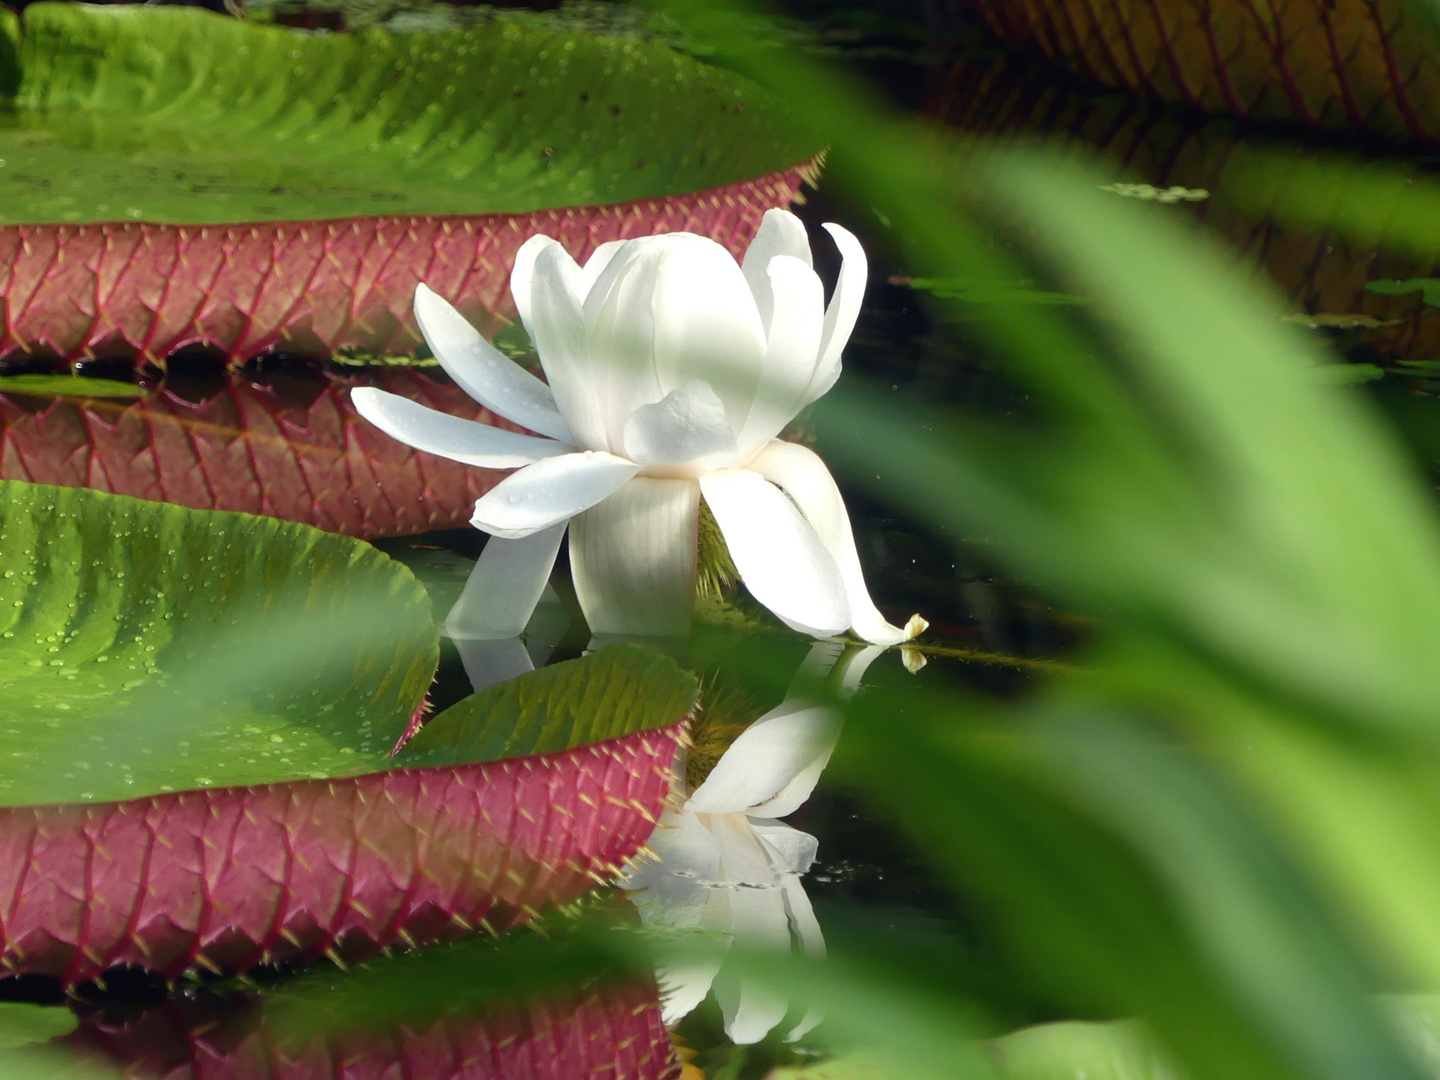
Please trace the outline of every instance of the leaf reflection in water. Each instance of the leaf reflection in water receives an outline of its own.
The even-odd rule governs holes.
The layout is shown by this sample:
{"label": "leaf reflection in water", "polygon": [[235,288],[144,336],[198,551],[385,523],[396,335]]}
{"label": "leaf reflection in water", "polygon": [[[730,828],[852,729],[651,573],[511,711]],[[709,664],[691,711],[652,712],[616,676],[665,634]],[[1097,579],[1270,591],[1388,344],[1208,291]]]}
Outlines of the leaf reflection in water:
{"label": "leaf reflection in water", "polygon": [[[78,1059],[96,1064],[114,1064],[126,1078],[164,1077],[168,1080],[297,1080],[319,1076],[422,1076],[430,1080],[459,1080],[463,1077],[504,1077],[510,1080],[551,1080],[608,1075],[634,1080],[668,1080],[676,1075],[678,1063],[661,1019],[655,986],[643,981],[538,997],[494,1007],[482,1013],[441,1014],[419,1024],[383,1023],[361,1029],[346,1025],[297,1040],[276,1023],[276,1010],[257,997],[232,998],[201,992],[180,993],[137,1017],[88,1016],[65,1042]],[[361,981],[377,973],[361,972]]]}
{"label": "leaf reflection in water", "polygon": [[[832,675],[841,698],[853,695],[869,665],[886,649],[876,645],[842,654],[843,644],[829,640],[814,645],[781,704],[760,717],[741,734],[679,808],[667,810],[649,843],[657,859],[632,870],[620,885],[632,891],[644,925],[671,931],[702,931],[716,936],[717,949],[697,951],[690,935],[667,956],[662,944],[657,965],[667,1023],[674,1024],[698,1006],[713,986],[728,1038],[739,1044],[757,1043],[785,1020],[790,1004],[785,996],[720,969],[728,946],[787,953],[793,945],[806,957],[823,958],[826,949],[822,932],[800,878],[815,861],[817,839],[778,820],[796,811],[808,799],[831,756],[840,729],[835,709],[818,701],[820,684]],[[788,1028],[786,1039],[796,1040],[820,1022],[821,1016],[812,1010]]]}

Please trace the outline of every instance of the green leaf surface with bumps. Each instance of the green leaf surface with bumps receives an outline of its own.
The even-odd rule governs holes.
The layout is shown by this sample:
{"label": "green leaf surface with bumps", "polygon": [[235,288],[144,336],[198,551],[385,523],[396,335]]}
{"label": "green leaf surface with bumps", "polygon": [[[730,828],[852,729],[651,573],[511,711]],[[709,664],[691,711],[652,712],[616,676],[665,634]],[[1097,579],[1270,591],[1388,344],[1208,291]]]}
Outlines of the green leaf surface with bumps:
{"label": "green leaf surface with bumps", "polygon": [[673,724],[693,711],[699,691],[696,680],[667,657],[638,645],[611,645],[587,657],[547,667],[474,694],[436,716],[407,743],[396,761],[408,767],[486,761],[560,751]]}
{"label": "green leaf surface with bumps", "polygon": [[301,525],[252,515],[198,510],[88,491],[6,481],[0,489],[0,805],[116,800],[166,791],[360,773],[386,767],[388,753],[424,695],[439,656],[427,595],[409,571],[365,543]]}
{"label": "green leaf surface with bumps", "polygon": [[191,224],[398,214],[480,214],[606,203],[706,189],[788,168],[813,157],[820,148],[792,133],[783,105],[746,80],[657,44],[498,22],[440,33],[315,34],[227,18],[196,8],[44,3],[0,16],[0,90],[14,87],[13,109],[0,124],[0,223],[139,221]]}

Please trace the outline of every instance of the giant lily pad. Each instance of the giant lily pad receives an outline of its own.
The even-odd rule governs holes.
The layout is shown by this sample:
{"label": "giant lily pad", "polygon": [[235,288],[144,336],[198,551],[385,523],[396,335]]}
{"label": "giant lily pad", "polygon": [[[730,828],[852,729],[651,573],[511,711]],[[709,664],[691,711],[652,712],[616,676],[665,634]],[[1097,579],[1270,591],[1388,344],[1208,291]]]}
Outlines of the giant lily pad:
{"label": "giant lily pad", "polygon": [[975,0],[971,5],[1003,40],[1030,45],[1073,74],[1113,88],[1249,120],[1284,120],[1318,128],[1433,142],[1440,138],[1440,70],[1433,61],[1430,28],[1424,25],[1422,9],[1397,0],[1305,0],[1277,5],[1264,0],[1141,0],[1118,8],[1098,0]]}
{"label": "giant lily pad", "polygon": [[[669,661],[635,648],[613,648],[566,670],[555,668],[490,691],[480,712],[507,715],[518,733],[500,752],[548,749],[554,754],[476,764],[488,752],[468,737],[445,739],[446,715],[431,722],[425,757],[388,756],[435,669],[437,642],[425,593],[409,572],[360,542],[265,518],[193,510],[79,490],[0,482],[0,583],[0,734],[0,967],[82,982],[117,964],[141,965],[170,977],[197,966],[240,972],[258,963],[369,955],[394,940],[419,941],[523,921],[544,904],[574,899],[641,849],[664,802],[695,684]],[[587,720],[558,730],[551,717],[562,704]],[[317,626],[339,639],[313,641]]]}
{"label": "giant lily pad", "polygon": [[[292,401],[237,377],[228,381],[223,391],[197,404],[163,388],[137,400],[58,397],[44,404],[33,394],[58,384],[103,382],[54,376],[17,397],[0,385],[0,478],[88,488],[204,509],[240,511],[302,522],[328,531],[369,538],[404,535],[466,525],[476,500],[504,475],[416,451],[359,419],[348,393],[357,380],[317,376],[313,401]],[[389,369],[366,380],[447,413],[506,426],[457,388],[410,369]]]}
{"label": "giant lily pad", "polygon": [[789,135],[783,108],[751,83],[659,45],[498,22],[439,34],[318,35],[229,19],[193,8],[84,6],[40,3],[0,20],[0,52],[9,51],[14,112],[0,128],[0,288],[9,303],[3,349],[43,346],[73,358],[104,347],[157,358],[190,341],[207,340],[243,359],[286,339],[329,348],[350,344],[395,348],[419,341],[409,320],[409,296],[421,278],[471,314],[501,309],[512,252],[528,235],[544,230],[578,250],[617,237],[688,227],[738,247],[748,241],[764,209],[790,202],[817,147]]}
{"label": "giant lily pad", "polygon": [[[364,771],[360,761],[382,759],[417,707],[437,665],[438,643],[424,590],[406,569],[362,543],[298,525],[250,515],[210,513],[87,491],[6,481],[0,489],[0,805],[103,801],[160,791]],[[303,648],[304,620],[332,629],[345,619],[348,642],[310,643],[298,672],[274,651]],[[236,651],[248,647],[258,652],[250,661]]]}
{"label": "giant lily pad", "polygon": [[[1294,191],[1320,182],[1338,162],[1320,143],[1290,142],[1282,149],[1225,119],[1201,124],[1155,123],[1152,107],[1142,99],[1097,98],[1022,56],[962,60],[949,67],[926,111],[958,131],[984,137],[984,146],[1041,140],[1087,162],[1099,155],[1108,175],[1122,182],[1109,190],[1208,194],[1206,198],[1180,198],[1164,210],[1168,215],[1202,217],[1208,229],[1224,238],[1240,257],[1282,292],[1304,326],[1330,326],[1379,356],[1432,357],[1440,350],[1440,321],[1424,315],[1419,296],[1391,296],[1390,282],[1412,283],[1435,279],[1440,271],[1433,252],[1419,256],[1400,245],[1346,237],[1339,226],[1348,212],[1337,198],[1332,221],[1301,220],[1293,211]],[[1396,172],[1395,190],[1408,190],[1409,179]],[[1419,165],[1412,171],[1416,183],[1424,178]]]}

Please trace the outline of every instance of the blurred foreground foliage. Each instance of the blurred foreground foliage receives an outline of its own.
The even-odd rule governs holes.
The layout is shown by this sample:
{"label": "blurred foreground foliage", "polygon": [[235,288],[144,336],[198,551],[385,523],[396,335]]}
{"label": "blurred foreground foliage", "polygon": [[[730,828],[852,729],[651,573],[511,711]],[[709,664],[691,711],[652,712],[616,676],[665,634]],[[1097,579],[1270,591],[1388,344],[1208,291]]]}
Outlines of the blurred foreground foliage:
{"label": "blurred foreground foliage", "polygon": [[[821,451],[876,496],[957,537],[982,538],[1008,567],[1099,622],[1077,672],[1006,705],[932,687],[857,698],[833,767],[885,807],[1003,942],[1010,975],[1059,1013],[1121,1026],[1063,1025],[991,1045],[1003,1024],[961,948],[898,950],[878,937],[836,936],[823,980],[761,959],[737,960],[826,1011],[831,1044],[863,1048],[877,1077],[963,1076],[1416,1077],[1430,1074],[1410,1017],[1379,994],[1440,990],[1440,513],[1399,441],[1357,392],[1315,379],[1315,367],[1335,362],[1322,343],[1283,321],[1280,301],[1236,272],[1230,255],[1152,206],[1107,196],[1102,177],[1044,153],[962,146],[890,113],[842,76],[804,56],[748,47],[702,4],[671,6],[691,34],[716,40],[727,62],[784,95],[806,124],[833,140],[827,181],[879,216],[916,277],[963,281],[996,297],[974,331],[1029,399],[1024,414],[1006,419],[901,404],[860,386],[834,393],[819,415]],[[1338,231],[1432,248],[1440,188],[1338,160],[1286,174],[1291,212]],[[1003,296],[1016,280],[1063,287],[1091,299],[1085,306],[1039,305]],[[1260,200],[1265,171],[1248,173]],[[1118,1062],[1099,1068],[1096,1046]]]}

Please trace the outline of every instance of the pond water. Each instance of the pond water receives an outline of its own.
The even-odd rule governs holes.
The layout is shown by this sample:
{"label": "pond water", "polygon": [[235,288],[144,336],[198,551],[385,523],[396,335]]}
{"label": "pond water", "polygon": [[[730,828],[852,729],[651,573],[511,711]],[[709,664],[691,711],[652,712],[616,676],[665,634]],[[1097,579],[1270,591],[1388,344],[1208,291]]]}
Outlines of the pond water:
{"label": "pond water", "polygon": [[[440,960],[398,954],[350,968],[294,943],[311,966],[284,964],[284,945],[239,980],[223,969],[164,978],[116,968],[65,991],[55,973],[0,979],[0,1002],[49,1006],[59,1045],[113,1064],[130,1077],[491,1076],[672,1076],[671,1042],[704,1077],[755,1077],[814,1056],[798,1015],[749,1032],[745,1046],[727,1037],[745,991],[720,984],[667,1032],[647,982],[474,988],[492,960],[488,936],[461,937]],[[361,423],[343,403],[354,386],[379,385],[452,412],[477,411],[431,364],[376,365],[377,343],[326,353],[350,331],[320,330],[226,372],[232,345],[193,345],[142,361],[97,346],[74,370],[102,382],[57,398],[51,384],[14,382],[64,371],[54,355],[12,352],[0,364],[0,475],[304,520],[338,534],[366,536],[423,582],[438,619],[458,597],[485,537],[462,524],[481,488],[476,472],[445,462],[416,465],[414,455],[353,434]],[[1423,289],[1371,291],[1369,283],[1429,278],[1435,268],[1384,251],[1364,250],[1226,197],[1226,168],[1250,146],[1277,147],[1301,161],[1343,144],[1335,135],[1294,142],[1286,129],[1206,118],[1077,87],[1045,66],[966,33],[946,55],[900,20],[834,37],[909,109],[966,135],[1052,136],[1077,154],[1097,153],[1115,179],[1114,197],[1142,198],[1220,232],[1291,300],[1294,320],[1333,342],[1348,363],[1331,373],[1394,417],[1423,467],[1440,472],[1433,347],[1440,323]],[[807,661],[854,677],[848,691],[880,705],[916,685],[1008,698],[1036,685],[1084,641],[1092,623],[1050,605],[1030,583],[1004,577],[984,538],[941,535],[876,497],[886,483],[839,476],[875,602],[895,622],[921,611],[931,628],[918,642],[882,651],[811,654],[809,640],[782,628],[739,592],[675,657],[697,671],[703,708],[690,755],[693,788],[747,724],[785,705],[784,685]],[[899,937],[942,932],[958,940],[987,980],[998,1030],[1064,1015],[1045,997],[1010,986],[997,945],[898,825],[828,774],[784,822],[819,841],[812,858],[799,858],[750,932],[815,949],[826,930],[864,923]],[[897,256],[885,222],[824,184],[795,209],[815,239],[824,221],[843,221],[871,256],[866,302],[844,358],[848,375],[900,403],[956,405],[998,417],[1027,407],[975,330],[992,300],[959,282],[924,282]],[[592,647],[563,562],[519,653],[440,641],[439,665],[426,696],[431,717],[463,708],[474,693],[504,694],[496,677],[582,658]],[[254,739],[232,753],[270,754],[265,740],[293,738],[266,709],[233,687],[225,700]],[[287,1041],[285,1019],[310,1007],[363,1018],[307,1041]],[[635,923],[627,891],[599,888],[584,896],[556,892],[594,916]],[[13,1037],[0,1013],[0,1046],[39,1044],[46,1021],[18,1012]],[[362,774],[285,759],[284,781]],[[264,680],[296,642],[284,637],[244,678]],[[417,737],[419,763],[442,763],[441,734]],[[276,580],[311,552],[287,549],[264,572]],[[839,266],[832,250],[817,243],[820,276],[833,283]],[[511,326],[498,335],[507,352],[524,359],[529,346]],[[604,184],[581,170],[574,182],[603,202]],[[356,463],[354,445],[374,446],[369,480]],[[369,732],[352,750],[383,767]],[[1414,153],[1396,158],[1419,170],[1434,163]],[[794,433],[810,440],[813,416],[802,415]],[[840,436],[821,424],[817,450]],[[394,687],[375,674],[374,701]],[[1026,281],[1015,292],[1054,299]],[[758,668],[768,673],[759,690],[747,684]],[[530,913],[524,892],[508,914]],[[47,140],[45,163],[65,160]],[[544,949],[530,934],[520,948]]]}

